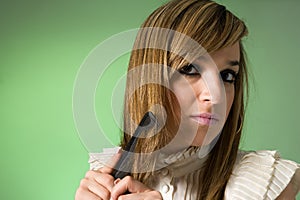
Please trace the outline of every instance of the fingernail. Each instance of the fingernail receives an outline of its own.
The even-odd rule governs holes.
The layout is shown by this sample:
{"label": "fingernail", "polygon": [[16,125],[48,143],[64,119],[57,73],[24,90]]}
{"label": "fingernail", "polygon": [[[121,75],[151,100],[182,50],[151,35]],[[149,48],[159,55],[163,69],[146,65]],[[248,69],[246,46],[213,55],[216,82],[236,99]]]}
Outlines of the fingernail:
{"label": "fingernail", "polygon": [[121,179],[119,178],[118,178],[114,181],[115,186]]}
{"label": "fingernail", "polygon": [[121,153],[122,152],[122,148],[119,148],[117,152],[117,153]]}

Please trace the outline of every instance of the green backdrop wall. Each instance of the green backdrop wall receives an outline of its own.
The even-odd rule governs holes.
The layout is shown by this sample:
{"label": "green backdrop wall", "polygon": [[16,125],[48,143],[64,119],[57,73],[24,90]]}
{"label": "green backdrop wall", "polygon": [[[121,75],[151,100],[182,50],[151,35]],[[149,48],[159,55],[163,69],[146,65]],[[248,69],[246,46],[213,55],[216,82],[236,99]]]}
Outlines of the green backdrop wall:
{"label": "green backdrop wall", "polygon": [[[73,119],[72,106],[72,92],[77,72],[84,59],[95,46],[112,35],[133,28],[137,28],[152,11],[165,1],[155,0],[111,0],[65,1],[5,0],[0,3],[0,114],[0,153],[1,171],[0,199],[73,199],[80,180],[88,169],[88,153],[80,141]],[[246,0],[234,1],[218,0],[247,22],[250,33],[245,42],[252,74],[252,84],[247,116],[247,121],[241,147],[248,150],[271,149],[280,151],[282,157],[300,162],[300,147],[299,117],[300,109],[299,80],[300,68],[298,58],[300,43],[299,13],[300,1],[294,0],[281,1],[277,0],[250,1]],[[125,71],[128,54],[118,60],[113,64],[122,66],[112,73],[121,74]],[[96,109],[100,115],[110,110],[99,100],[96,104]],[[118,137],[112,136],[117,130],[113,123],[106,123],[107,128],[116,144]],[[101,99],[101,94],[109,91],[109,87],[100,91],[100,84],[95,97]],[[99,150],[104,145],[99,142]]]}

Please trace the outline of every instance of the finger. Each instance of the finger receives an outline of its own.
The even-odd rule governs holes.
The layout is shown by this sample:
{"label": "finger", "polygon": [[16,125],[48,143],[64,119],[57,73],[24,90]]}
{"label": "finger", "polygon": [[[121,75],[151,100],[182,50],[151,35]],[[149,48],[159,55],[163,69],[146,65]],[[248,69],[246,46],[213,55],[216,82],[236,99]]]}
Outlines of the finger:
{"label": "finger", "polygon": [[99,171],[103,173],[106,173],[111,174],[113,171],[113,169],[116,164],[120,158],[122,153],[121,149],[105,164],[106,165],[98,170]]}
{"label": "finger", "polygon": [[88,200],[86,199],[91,200],[102,200],[101,198],[94,194],[89,191],[82,188],[78,188],[78,190],[76,192],[75,196],[75,200]]}
{"label": "finger", "polygon": [[147,200],[162,200],[162,198],[161,194],[157,191],[149,191],[151,192],[138,193],[134,193],[130,194],[122,195],[118,197],[118,200],[142,200],[140,199]]}
{"label": "finger", "polygon": [[90,183],[87,187],[89,191],[93,193],[99,197],[101,197],[101,199],[105,200],[109,200],[110,198],[110,191],[106,190],[108,189],[99,184],[91,183]]}
{"label": "finger", "polygon": [[138,193],[150,191],[152,190],[146,186],[142,183],[134,179],[130,176],[126,176],[126,177],[119,181],[113,188],[111,192],[111,195],[112,199],[116,199],[121,195],[128,191],[128,192],[133,193]]}
{"label": "finger", "polygon": [[86,179],[94,181],[99,185],[104,186],[110,193],[114,185],[114,178],[110,174],[102,173],[95,171],[91,171],[93,170],[86,172]]}
{"label": "finger", "polygon": [[95,181],[96,180],[90,179],[85,178],[81,180],[79,189],[80,188],[85,191],[89,191],[89,192],[94,194],[98,197],[102,197],[100,198],[103,199],[108,200],[110,197],[110,192],[107,188],[100,184]]}

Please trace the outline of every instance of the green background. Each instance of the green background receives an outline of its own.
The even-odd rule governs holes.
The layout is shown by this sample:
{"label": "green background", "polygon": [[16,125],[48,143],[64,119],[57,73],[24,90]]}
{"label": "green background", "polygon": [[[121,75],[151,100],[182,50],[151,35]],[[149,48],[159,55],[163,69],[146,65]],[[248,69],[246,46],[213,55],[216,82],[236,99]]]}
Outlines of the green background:
{"label": "green background", "polygon": [[[1,171],[0,199],[73,199],[80,180],[88,169],[88,153],[79,138],[73,118],[72,107],[72,98],[73,86],[77,72],[85,58],[94,47],[112,35],[132,28],[137,28],[152,11],[165,1],[155,0],[102,0],[72,1],[2,0],[0,4],[0,129],[1,138],[0,153]],[[249,28],[250,33],[245,42],[252,74],[251,91],[247,115],[247,121],[241,147],[248,150],[265,149],[272,149],[280,151],[282,157],[300,162],[299,105],[300,100],[298,83],[300,71],[299,58],[300,42],[299,38],[300,1],[294,0],[281,1],[277,0],[238,0],[219,0],[245,21]],[[100,84],[96,96],[96,110],[99,115],[107,115],[106,130],[112,134],[118,132],[109,113],[110,107],[101,103],[104,94],[109,94],[110,87],[101,88]],[[119,67],[111,73],[117,75],[124,73],[128,56],[125,55],[112,64]],[[112,78],[109,83],[113,84],[116,78]],[[116,143],[117,136],[111,136]]]}

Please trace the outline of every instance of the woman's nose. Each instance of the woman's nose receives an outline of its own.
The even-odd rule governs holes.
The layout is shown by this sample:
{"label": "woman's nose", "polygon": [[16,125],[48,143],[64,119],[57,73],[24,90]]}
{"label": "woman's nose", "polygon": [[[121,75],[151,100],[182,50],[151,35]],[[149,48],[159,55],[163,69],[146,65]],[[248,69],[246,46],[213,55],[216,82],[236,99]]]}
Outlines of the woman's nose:
{"label": "woman's nose", "polygon": [[201,74],[201,79],[199,79],[199,82],[196,87],[197,97],[201,102],[204,102],[214,104],[220,104],[222,101],[222,97],[224,94],[224,88],[218,74],[211,73]]}

